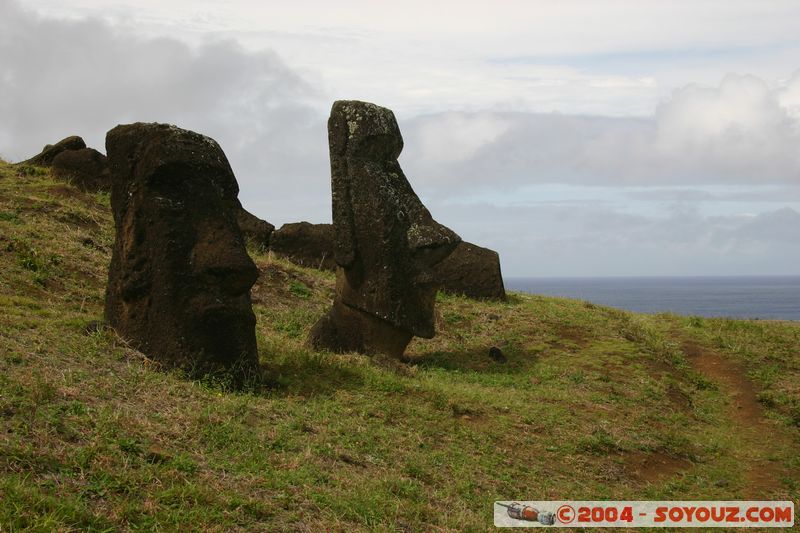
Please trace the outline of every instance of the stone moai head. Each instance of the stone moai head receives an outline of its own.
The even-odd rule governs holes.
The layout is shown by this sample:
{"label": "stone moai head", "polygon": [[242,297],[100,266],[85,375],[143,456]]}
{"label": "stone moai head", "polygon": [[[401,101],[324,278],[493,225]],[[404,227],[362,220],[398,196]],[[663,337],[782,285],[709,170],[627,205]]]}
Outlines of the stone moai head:
{"label": "stone moai head", "polygon": [[171,125],[138,123],[118,126],[107,133],[106,145],[112,181],[111,199],[116,233],[106,298],[106,318],[119,334],[147,355],[171,366],[182,366],[201,372],[222,368],[252,368],[258,363],[255,333],[255,319],[250,298],[250,290],[259,273],[247,253],[236,218],[238,185],[224,153],[215,140]]}
{"label": "stone moai head", "polygon": [[[375,351],[401,355],[411,336],[434,337],[434,304],[437,285],[431,267],[449,255],[460,241],[459,236],[435,221],[414,192],[397,160],[404,144],[393,111],[369,103],[356,101],[336,101],[333,106],[328,124],[331,166],[333,222],[335,235],[334,254],[338,266],[336,299],[333,310],[312,330],[311,344],[337,350]],[[390,347],[373,337],[396,337]]]}

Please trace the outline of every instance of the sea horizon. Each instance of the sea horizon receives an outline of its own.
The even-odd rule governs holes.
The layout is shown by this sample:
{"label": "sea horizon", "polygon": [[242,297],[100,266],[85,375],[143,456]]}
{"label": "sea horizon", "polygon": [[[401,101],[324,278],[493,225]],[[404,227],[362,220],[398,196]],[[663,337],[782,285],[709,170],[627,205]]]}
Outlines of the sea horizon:
{"label": "sea horizon", "polygon": [[691,316],[800,321],[800,275],[702,275],[680,276],[565,276],[554,277],[536,276],[504,278],[506,289],[512,291],[585,300],[600,305],[619,308],[635,312],[650,313],[668,312]]}

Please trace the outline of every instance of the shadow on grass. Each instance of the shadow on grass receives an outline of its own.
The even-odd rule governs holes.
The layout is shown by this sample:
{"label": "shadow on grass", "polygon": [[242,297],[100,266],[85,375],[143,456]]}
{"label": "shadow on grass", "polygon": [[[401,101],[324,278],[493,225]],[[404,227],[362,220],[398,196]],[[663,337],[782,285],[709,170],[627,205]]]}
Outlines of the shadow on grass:
{"label": "shadow on grass", "polygon": [[302,351],[286,353],[276,357],[269,355],[264,356],[262,350],[262,360],[258,367],[234,365],[230,367],[167,368],[156,362],[150,362],[152,369],[170,372],[179,379],[191,381],[209,390],[222,393],[247,394],[258,396],[279,396],[298,395],[307,397],[331,395],[338,390],[358,388],[364,385],[364,379],[360,364],[351,367],[337,355]]}
{"label": "shadow on grass", "polygon": [[[299,395],[308,397],[334,394],[337,390],[359,388],[364,386],[364,376],[358,364],[351,366],[338,355],[323,353],[302,351],[285,355],[278,359],[267,360],[262,366],[265,377],[265,384],[270,395]],[[353,358],[360,357],[353,354]]]}
{"label": "shadow on grass", "polygon": [[478,347],[470,346],[460,350],[434,351],[420,355],[406,358],[405,362],[418,366],[424,369],[438,369],[453,372],[474,372],[490,374],[508,374],[519,373],[536,365],[538,361],[540,352],[509,347],[502,349],[502,357],[505,361],[495,359],[490,356],[489,347]]}

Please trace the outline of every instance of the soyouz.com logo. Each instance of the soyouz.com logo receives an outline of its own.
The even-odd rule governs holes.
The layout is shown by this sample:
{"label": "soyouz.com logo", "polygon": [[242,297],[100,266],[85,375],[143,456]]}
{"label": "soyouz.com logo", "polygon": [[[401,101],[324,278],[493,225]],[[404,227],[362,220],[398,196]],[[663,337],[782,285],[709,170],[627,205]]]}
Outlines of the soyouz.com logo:
{"label": "soyouz.com logo", "polygon": [[794,503],[790,501],[496,501],[494,505],[494,525],[498,527],[704,527],[766,527],[789,528],[794,525]]}

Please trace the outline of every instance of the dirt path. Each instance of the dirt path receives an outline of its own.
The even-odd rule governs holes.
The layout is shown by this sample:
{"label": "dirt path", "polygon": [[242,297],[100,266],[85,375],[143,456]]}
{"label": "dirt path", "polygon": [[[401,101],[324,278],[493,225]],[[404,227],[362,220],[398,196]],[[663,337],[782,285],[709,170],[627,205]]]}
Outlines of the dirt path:
{"label": "dirt path", "polygon": [[727,410],[739,438],[748,448],[740,451],[754,455],[748,458],[745,476],[746,484],[741,496],[750,499],[761,499],[784,490],[780,481],[787,473],[784,467],[775,457],[781,449],[792,444],[784,429],[778,423],[766,418],[764,409],[758,400],[756,390],[753,384],[747,377],[742,365],[695,341],[684,338],[682,348],[694,370],[717,385],[729,399]]}

